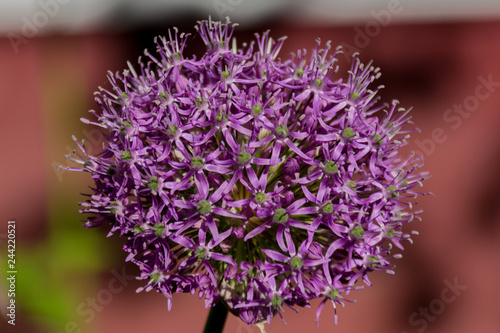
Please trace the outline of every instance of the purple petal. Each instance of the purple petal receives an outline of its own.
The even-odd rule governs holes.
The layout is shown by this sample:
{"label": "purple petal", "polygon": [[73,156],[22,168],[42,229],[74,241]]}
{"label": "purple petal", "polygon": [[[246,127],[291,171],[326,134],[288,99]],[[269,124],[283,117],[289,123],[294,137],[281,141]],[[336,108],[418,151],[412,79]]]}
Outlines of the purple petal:
{"label": "purple petal", "polygon": [[267,257],[268,257],[276,261],[283,262],[287,261],[290,258],[280,253],[273,250],[267,249],[262,249],[261,252],[265,253]]}
{"label": "purple petal", "polygon": [[289,148],[293,151],[305,161],[307,161],[311,160],[311,158],[303,153],[294,143],[287,138],[286,140],[285,138],[285,142]]}
{"label": "purple petal", "polygon": [[211,252],[209,256],[210,256],[210,259],[215,259],[213,260],[221,261],[225,262],[233,266],[237,266],[236,262],[229,256],[227,255],[223,255],[219,253]]}
{"label": "purple petal", "polygon": [[241,219],[246,219],[246,217],[240,214],[232,213],[219,207],[213,207],[212,210],[213,213],[217,215],[234,218]]}
{"label": "purple petal", "polygon": [[245,235],[244,241],[246,242],[248,240],[258,235],[264,231],[272,224],[272,220],[270,221],[268,221],[255,228]]}
{"label": "purple petal", "polygon": [[276,141],[273,147],[272,153],[270,161],[270,165],[272,165],[273,166],[278,164],[280,160],[279,156],[281,149],[281,144],[277,142]]}
{"label": "purple petal", "polygon": [[319,210],[319,208],[317,207],[305,207],[296,210],[292,213],[289,214],[294,215],[309,215],[317,213]]}
{"label": "purple petal", "polygon": [[209,242],[208,247],[212,249],[213,248],[218,245],[232,234],[233,228],[231,227],[226,231],[220,234],[219,233],[217,237],[215,237]]}
{"label": "purple petal", "polygon": [[294,242],[293,242],[289,228],[285,228],[284,233],[288,249],[288,254],[289,252],[290,256],[295,256],[296,254],[296,250]]}
{"label": "purple petal", "polygon": [[284,226],[281,224],[279,224],[277,228],[276,239],[278,244],[282,251],[286,252],[287,250],[286,243],[285,245],[284,238]]}
{"label": "purple petal", "polygon": [[301,93],[293,98],[294,100],[299,102],[304,100],[310,95],[311,91],[310,89],[306,89]]}
{"label": "purple petal", "polygon": [[194,175],[196,182],[195,182],[198,192],[200,195],[200,199],[206,199],[208,195],[209,186],[208,181],[203,171],[199,171]]}

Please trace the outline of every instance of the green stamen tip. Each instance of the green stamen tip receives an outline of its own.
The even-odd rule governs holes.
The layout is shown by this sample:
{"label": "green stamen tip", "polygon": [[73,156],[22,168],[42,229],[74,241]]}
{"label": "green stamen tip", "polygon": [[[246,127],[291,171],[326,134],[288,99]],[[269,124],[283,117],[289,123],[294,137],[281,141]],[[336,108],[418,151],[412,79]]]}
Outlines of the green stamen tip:
{"label": "green stamen tip", "polygon": [[338,289],[333,289],[329,294],[333,299],[337,299],[340,295],[340,293]]}
{"label": "green stamen tip", "polygon": [[368,256],[368,261],[372,263],[370,264],[366,265],[371,268],[375,268],[379,262],[378,258],[375,256],[370,256],[369,258]]}
{"label": "green stamen tip", "polygon": [[303,260],[300,258],[295,256],[295,257],[292,258],[290,262],[290,266],[293,270],[297,270],[301,268],[303,265]]}
{"label": "green stamen tip", "polygon": [[244,164],[249,161],[252,157],[248,152],[240,152],[238,155],[238,160],[239,164]]}
{"label": "green stamen tip", "polygon": [[284,214],[286,213],[285,209],[281,208],[280,208],[276,210],[274,215],[273,217],[273,221],[277,223],[286,223],[288,220],[289,216],[288,214]]}
{"label": "green stamen tip", "polygon": [[195,251],[195,255],[198,259],[202,260],[206,258],[208,254],[208,251],[204,249],[200,248],[197,248]]}
{"label": "green stamen tip", "polygon": [[394,230],[391,230],[385,233],[386,237],[393,237],[394,235]]}
{"label": "green stamen tip", "polygon": [[327,161],[324,166],[324,171],[328,174],[334,174],[338,172],[338,168],[335,163],[334,161]]}
{"label": "green stamen tip", "polygon": [[360,94],[358,92],[354,91],[351,96],[352,101],[353,100],[358,98],[359,96],[360,98]]}
{"label": "green stamen tip", "polygon": [[276,134],[279,136],[283,137],[287,137],[289,133],[288,129],[286,125],[279,125],[276,129]]}
{"label": "green stamen tip", "polygon": [[320,79],[316,79],[315,84],[318,89],[321,85],[322,83],[322,80]]}
{"label": "green stamen tip", "polygon": [[328,214],[334,213],[333,212],[334,208],[332,203],[330,201],[329,203],[325,205],[322,209],[322,212]]}
{"label": "green stamen tip", "polygon": [[262,110],[262,106],[263,105],[257,104],[253,106],[253,112],[255,115],[259,115]]}
{"label": "green stamen tip", "polygon": [[150,188],[152,190],[157,190],[159,188],[158,181],[157,177],[155,176],[153,176],[148,183],[148,188]]}
{"label": "green stamen tip", "polygon": [[348,127],[343,130],[342,137],[346,138],[350,138],[350,137],[354,136],[355,133],[354,132],[352,128]]}
{"label": "green stamen tip", "polygon": [[114,214],[117,212],[117,209],[112,206],[118,206],[118,202],[114,201],[110,203],[110,211],[113,215]]}
{"label": "green stamen tip", "polygon": [[216,121],[219,122],[223,122],[221,121],[227,122],[227,117],[226,115],[222,113],[218,113],[216,116]]}
{"label": "green stamen tip", "polygon": [[123,160],[131,160],[132,158],[131,153],[127,150],[123,152],[122,151],[121,158]]}
{"label": "green stamen tip", "polygon": [[174,125],[171,125],[167,131],[167,133],[168,135],[173,137],[174,136],[177,134],[178,127]]}
{"label": "green stamen tip", "polygon": [[126,92],[122,92],[121,95],[121,97],[125,100],[129,98],[129,96]]}
{"label": "green stamen tip", "polygon": [[382,138],[380,134],[376,134],[373,139],[373,142],[377,144],[381,139]]}
{"label": "green stamen tip", "polygon": [[173,52],[173,56],[174,58],[179,60],[181,57],[181,56],[179,52],[175,52],[174,54]]}
{"label": "green stamen tip", "polygon": [[357,226],[353,229],[351,233],[353,233],[351,234],[357,238],[362,238],[364,233],[364,229],[359,225]]}
{"label": "green stamen tip", "polygon": [[203,104],[203,102],[201,98],[199,97],[198,96],[195,103],[196,105],[196,107],[201,107]]}
{"label": "green stamen tip", "polygon": [[160,237],[161,237],[163,233],[166,229],[165,225],[161,223],[158,223],[154,225],[154,232],[155,236]]}
{"label": "green stamen tip", "polygon": [[281,307],[283,300],[280,296],[276,295],[273,295],[272,301],[271,305],[274,307]]}
{"label": "green stamen tip", "polygon": [[304,71],[304,70],[300,68],[296,70],[296,72],[297,76],[301,77],[303,75]]}
{"label": "green stamen tip", "polygon": [[150,275],[150,283],[153,284],[159,281],[160,277],[160,274],[157,272],[155,272]]}
{"label": "green stamen tip", "polygon": [[222,73],[222,77],[225,79],[228,79],[230,75],[230,72],[226,70],[227,71],[223,71]]}
{"label": "green stamen tip", "polygon": [[267,194],[260,192],[255,195],[255,201],[259,204],[263,203],[266,199],[266,195]]}
{"label": "green stamen tip", "polygon": [[203,215],[211,212],[212,206],[207,200],[202,200],[198,202],[197,209],[199,213]]}
{"label": "green stamen tip", "polygon": [[352,181],[347,181],[347,186],[351,188],[357,187],[355,186],[357,185],[356,182]]}
{"label": "green stamen tip", "polygon": [[191,166],[198,168],[202,168],[204,166],[203,159],[199,156],[194,156],[191,161]]}
{"label": "green stamen tip", "polygon": [[131,128],[132,126],[132,125],[130,121],[127,120],[123,122],[123,125],[126,127]]}
{"label": "green stamen tip", "polygon": [[397,190],[395,186],[391,185],[387,187],[387,191],[390,192],[389,195],[390,198],[396,198],[398,196],[398,192],[395,191]]}
{"label": "green stamen tip", "polygon": [[134,228],[134,232],[139,233],[141,233],[145,231],[145,227],[141,225],[135,225]]}

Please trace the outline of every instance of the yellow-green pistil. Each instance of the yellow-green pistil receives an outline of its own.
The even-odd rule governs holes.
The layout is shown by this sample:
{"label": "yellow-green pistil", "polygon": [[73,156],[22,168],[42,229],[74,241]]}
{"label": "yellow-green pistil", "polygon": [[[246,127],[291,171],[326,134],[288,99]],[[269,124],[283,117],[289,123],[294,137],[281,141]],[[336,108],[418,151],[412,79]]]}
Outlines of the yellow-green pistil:
{"label": "yellow-green pistil", "polygon": [[321,211],[326,214],[330,214],[333,213],[334,208],[332,203],[330,202],[327,203],[327,204],[322,207]]}
{"label": "yellow-green pistil", "polygon": [[289,215],[287,214],[286,213],[285,209],[281,208],[280,208],[276,210],[275,213],[273,217],[273,221],[277,223],[285,223],[288,221]]}
{"label": "yellow-green pistil", "polygon": [[271,304],[273,307],[281,307],[283,300],[280,296],[276,295],[273,295],[272,301]]}
{"label": "yellow-green pistil", "polygon": [[342,137],[346,138],[350,138],[350,137],[354,136],[355,133],[354,132],[352,128],[348,127],[344,129],[342,133]]}
{"label": "yellow-green pistil", "polygon": [[263,105],[257,104],[253,106],[253,112],[255,115],[259,115],[262,110],[262,106]]}
{"label": "yellow-green pistil", "polygon": [[197,208],[198,212],[203,215],[210,213],[212,209],[212,205],[206,200],[200,200],[198,203]]}
{"label": "yellow-green pistil", "polygon": [[202,260],[206,258],[208,254],[208,251],[206,249],[200,248],[196,248],[195,252],[195,256],[199,259]]}
{"label": "yellow-green pistil", "polygon": [[238,163],[240,164],[244,164],[248,162],[252,157],[252,155],[250,153],[246,152],[240,152],[238,155]]}
{"label": "yellow-green pistil", "polygon": [[154,191],[155,190],[157,190],[159,188],[157,176],[153,176],[148,183],[148,188]]}
{"label": "yellow-green pistil", "polygon": [[203,105],[203,101],[201,97],[197,97],[196,101],[195,103],[198,108],[202,106]]}
{"label": "yellow-green pistil", "polygon": [[333,299],[337,299],[340,295],[340,293],[338,289],[333,289],[329,294],[329,296]]}
{"label": "yellow-green pistil", "polygon": [[160,277],[160,274],[157,272],[155,272],[150,275],[150,283],[153,284],[159,281]]}
{"label": "yellow-green pistil", "polygon": [[266,194],[262,192],[258,192],[257,194],[256,192],[255,199],[256,203],[261,204],[266,200]]}
{"label": "yellow-green pistil", "polygon": [[289,133],[289,131],[286,125],[278,125],[276,129],[276,134],[281,137],[287,137]]}
{"label": "yellow-green pistil", "polygon": [[135,225],[134,228],[134,232],[137,233],[141,233],[145,231],[145,227],[141,225]]}
{"label": "yellow-green pistil", "polygon": [[219,123],[223,122],[227,122],[228,120],[227,115],[222,113],[218,113],[216,116],[216,121]]}
{"label": "yellow-green pistil", "polygon": [[165,225],[161,223],[156,223],[154,227],[154,232],[155,236],[160,237],[161,237],[163,233],[166,229]]}
{"label": "yellow-green pistil", "polygon": [[175,137],[177,134],[178,127],[174,125],[170,125],[167,130],[167,134],[171,137]]}
{"label": "yellow-green pistil", "polygon": [[293,270],[297,270],[301,268],[302,268],[303,264],[303,260],[299,257],[295,256],[290,260],[290,266],[292,269]]}
{"label": "yellow-green pistil", "polygon": [[396,192],[397,188],[395,186],[391,185],[387,187],[387,191],[390,192],[389,195],[390,198],[396,198],[398,196],[398,192]]}
{"label": "yellow-green pistil", "polygon": [[324,165],[324,171],[328,174],[334,174],[338,172],[338,168],[334,161],[327,161]]}
{"label": "yellow-green pistil", "polygon": [[122,152],[121,157],[122,160],[131,160],[132,158],[130,151],[126,150]]}
{"label": "yellow-green pistil", "polygon": [[197,168],[202,168],[204,166],[203,159],[199,156],[194,156],[191,161],[191,166]]}
{"label": "yellow-green pistil", "polygon": [[362,226],[358,225],[351,231],[351,234],[357,238],[362,238],[364,233],[364,230]]}

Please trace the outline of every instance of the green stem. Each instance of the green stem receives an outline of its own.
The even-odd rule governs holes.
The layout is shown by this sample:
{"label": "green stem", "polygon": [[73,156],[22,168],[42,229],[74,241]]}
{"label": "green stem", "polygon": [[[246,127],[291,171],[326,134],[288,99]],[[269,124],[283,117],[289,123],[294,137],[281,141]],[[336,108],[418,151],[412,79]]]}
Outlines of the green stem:
{"label": "green stem", "polygon": [[205,327],[203,333],[222,333],[228,312],[226,307],[220,300],[215,306],[211,308],[207,319]]}

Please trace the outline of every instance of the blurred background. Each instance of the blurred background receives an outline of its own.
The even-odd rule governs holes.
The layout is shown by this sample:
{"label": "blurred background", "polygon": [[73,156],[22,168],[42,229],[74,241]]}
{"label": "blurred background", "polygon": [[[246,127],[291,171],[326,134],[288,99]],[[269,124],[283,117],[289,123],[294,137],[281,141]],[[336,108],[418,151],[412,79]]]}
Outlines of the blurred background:
{"label": "blurred background", "polygon": [[[290,1],[198,0],[105,0],[2,0],[0,4],[0,178],[5,187],[0,193],[0,252],[2,275],[0,282],[0,331],[8,333],[195,332],[202,331],[208,311],[195,295],[175,295],[171,313],[163,296],[153,293],[134,293],[141,284],[135,281],[136,267],[124,263],[123,241],[114,237],[107,240],[104,228],[85,230],[81,224],[77,205],[91,180],[87,174],[57,171],[58,165],[68,165],[64,155],[76,148],[71,135],[86,140],[88,147],[96,153],[100,144],[100,132],[78,120],[94,107],[93,92],[106,84],[106,71],[124,70],[127,59],[134,63],[146,47],[154,51],[153,36],[166,34],[172,26],[194,34],[186,54],[202,52],[193,27],[197,21],[205,18],[222,19],[227,16],[240,25],[236,32],[237,41],[250,41],[254,33],[270,29],[273,37],[289,36],[280,57],[302,48],[311,49],[317,37],[347,49],[341,65],[349,63],[353,52],[360,52],[363,63],[372,60],[383,74],[378,83],[387,86],[380,93],[386,103],[397,98],[403,107],[413,107],[413,120],[422,131],[413,135],[403,153],[415,151],[426,159],[424,169],[432,174],[423,189],[435,195],[420,198],[418,208],[424,210],[422,222],[416,221],[409,227],[420,232],[413,245],[408,244],[394,276],[372,273],[373,287],[349,294],[358,303],[338,309],[339,325],[333,326],[333,307],[328,303],[322,314],[319,329],[315,324],[316,301],[311,308],[285,312],[286,326],[276,317],[267,332],[369,332],[373,333],[450,332],[500,332],[500,155],[500,2],[493,0],[422,0]],[[7,324],[7,223],[10,219],[16,221],[16,326]],[[260,332],[255,326],[250,328],[234,317],[229,317],[224,332]]]}

